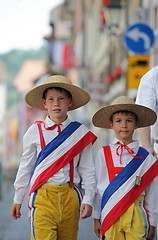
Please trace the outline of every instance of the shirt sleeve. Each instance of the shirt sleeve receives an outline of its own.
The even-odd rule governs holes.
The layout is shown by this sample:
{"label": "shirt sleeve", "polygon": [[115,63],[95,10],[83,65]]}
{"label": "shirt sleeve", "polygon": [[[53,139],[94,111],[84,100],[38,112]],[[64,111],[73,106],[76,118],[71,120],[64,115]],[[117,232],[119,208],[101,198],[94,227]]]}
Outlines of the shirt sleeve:
{"label": "shirt sleeve", "polygon": [[95,194],[94,201],[94,205],[92,215],[92,217],[96,219],[100,219],[101,217],[101,197],[97,191]]}
{"label": "shirt sleeve", "polygon": [[101,206],[102,196],[105,189],[109,183],[107,172],[106,164],[103,152],[103,151],[102,147],[98,152],[96,157],[95,160],[95,175],[96,187],[94,201],[94,205],[92,215],[93,218],[100,219],[101,213]]}
{"label": "shirt sleeve", "polygon": [[[144,75],[141,80],[139,85],[136,99],[136,103],[147,107],[152,109],[152,110],[156,112],[157,110],[156,103],[157,105],[157,96],[156,92],[157,88],[157,84],[155,84],[155,79],[151,76],[148,74],[149,75]],[[157,82],[157,79],[156,80]]]}
{"label": "shirt sleeve", "polygon": [[36,159],[37,153],[37,148],[35,142],[34,136],[37,135],[37,131],[35,134],[36,128],[35,124],[33,128],[33,125],[31,126],[25,134],[23,138],[23,152],[21,157],[19,166],[14,185],[15,190],[14,203],[21,204],[22,204],[24,197],[29,185],[31,176]]}
{"label": "shirt sleeve", "polygon": [[94,162],[92,156],[92,144],[90,144],[81,152],[80,156],[78,168],[78,171],[81,177],[82,181],[82,187],[84,190],[84,195],[82,203],[91,205],[92,207],[93,205],[95,190],[95,173]]}
{"label": "shirt sleeve", "polygon": [[146,189],[145,192],[146,196],[145,194],[145,207],[147,211],[149,218],[150,225],[157,227],[155,226],[157,226],[158,210],[158,200],[157,202],[158,196],[158,190],[157,192],[158,184],[158,175],[150,184]]}

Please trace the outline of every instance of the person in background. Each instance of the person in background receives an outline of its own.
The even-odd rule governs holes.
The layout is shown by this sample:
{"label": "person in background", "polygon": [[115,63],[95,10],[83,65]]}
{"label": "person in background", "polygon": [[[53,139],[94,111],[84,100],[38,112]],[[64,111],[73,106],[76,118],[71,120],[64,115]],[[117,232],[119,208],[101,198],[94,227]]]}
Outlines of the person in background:
{"label": "person in background", "polygon": [[[136,102],[136,103],[150,108],[155,111],[158,116],[158,66],[157,66],[148,71],[145,75],[141,78],[137,93]],[[148,126],[144,128],[140,128],[138,132],[141,144],[141,145],[154,155],[157,159],[158,155],[158,119],[155,124],[151,126]],[[158,222],[157,224],[157,232],[158,230]],[[155,235],[155,240],[158,238]],[[155,234],[158,236],[158,233]]]}
{"label": "person in background", "polygon": [[115,99],[110,106],[105,107],[97,111],[94,115],[92,119],[94,126],[102,128],[111,128],[115,133],[115,139],[111,144],[104,146],[99,150],[95,160],[96,178],[97,187],[95,197],[94,208],[92,216],[94,217],[94,230],[97,236],[107,240],[141,240],[145,239],[149,240],[153,240],[155,233],[155,228],[157,219],[158,207],[158,193],[157,189],[158,183],[158,162],[154,156],[145,149],[140,146],[138,141],[133,139],[133,134],[135,129],[152,125],[156,120],[156,116],[155,112],[148,108],[134,103],[133,99],[125,96],[122,96]]}
{"label": "person in background", "polygon": [[[23,152],[14,185],[15,190],[14,202],[10,213],[15,220],[21,217],[21,206],[28,186],[30,185],[30,191],[29,202],[31,225],[31,239],[42,240],[77,240],[79,213],[82,219],[91,216],[93,203],[95,184],[95,174],[94,163],[92,159],[92,143],[96,140],[96,136],[91,132],[82,124],[76,121],[72,122],[67,115],[67,111],[79,108],[87,103],[90,99],[90,95],[82,89],[72,84],[67,77],[59,75],[55,75],[46,79],[45,83],[35,87],[26,93],[25,100],[28,105],[36,109],[47,110],[48,115],[44,121],[36,121],[26,132],[23,139]],[[82,200],[80,195],[82,195],[77,186],[80,181],[80,177],[82,180],[82,187],[85,193]]]}
{"label": "person in background", "polygon": [[[149,108],[150,108],[158,114],[158,66],[157,66],[148,71],[145,75],[141,78],[137,93],[136,102],[138,104],[140,104]],[[158,149],[158,119],[154,125],[139,129],[139,135],[142,146],[148,150],[150,152],[156,157],[157,157]]]}
{"label": "person in background", "polygon": [[3,196],[2,191],[3,177],[2,163],[0,160],[0,202],[2,199],[2,194]]}

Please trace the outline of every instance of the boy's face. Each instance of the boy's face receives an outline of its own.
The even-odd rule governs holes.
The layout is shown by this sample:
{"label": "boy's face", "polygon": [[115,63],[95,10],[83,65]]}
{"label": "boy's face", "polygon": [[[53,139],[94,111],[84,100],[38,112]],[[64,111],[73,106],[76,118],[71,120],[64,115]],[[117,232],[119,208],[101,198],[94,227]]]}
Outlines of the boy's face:
{"label": "boy's face", "polygon": [[138,122],[136,119],[135,115],[133,115],[130,113],[129,113],[124,112],[114,113],[112,121],[110,121],[110,127],[115,131],[116,137],[120,140],[126,145],[132,142],[133,141],[132,137],[133,137],[134,130],[137,128]]}
{"label": "boy's face", "polygon": [[60,124],[58,123],[62,123],[67,117],[67,112],[70,106],[71,108],[72,104],[72,101],[67,95],[64,91],[58,91],[55,89],[49,89],[46,95],[46,97],[47,98],[43,99],[43,104],[45,108],[46,109],[47,109],[50,119],[54,122]]}

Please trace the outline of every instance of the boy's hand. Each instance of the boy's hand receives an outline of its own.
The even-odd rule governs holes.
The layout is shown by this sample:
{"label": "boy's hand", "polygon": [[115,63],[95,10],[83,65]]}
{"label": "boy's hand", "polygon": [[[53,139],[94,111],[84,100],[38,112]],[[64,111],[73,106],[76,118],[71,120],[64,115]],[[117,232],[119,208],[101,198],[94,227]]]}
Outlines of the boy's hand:
{"label": "boy's hand", "polygon": [[94,219],[94,231],[98,238],[102,237],[101,236],[101,224],[99,219]]}
{"label": "boy's hand", "polygon": [[80,211],[81,219],[84,219],[90,217],[92,213],[92,207],[88,204],[82,204],[80,208]]}
{"label": "boy's hand", "polygon": [[146,240],[153,240],[155,235],[155,227],[154,226],[150,226],[149,229],[148,234],[146,238]]}
{"label": "boy's hand", "polygon": [[149,146],[142,145],[142,147],[143,147],[149,152],[156,158],[158,157],[156,152],[155,151],[152,146],[149,145]]}
{"label": "boy's hand", "polygon": [[21,213],[20,208],[21,210],[21,204],[13,204],[12,207],[11,212],[11,216],[15,219],[20,218],[21,217]]}

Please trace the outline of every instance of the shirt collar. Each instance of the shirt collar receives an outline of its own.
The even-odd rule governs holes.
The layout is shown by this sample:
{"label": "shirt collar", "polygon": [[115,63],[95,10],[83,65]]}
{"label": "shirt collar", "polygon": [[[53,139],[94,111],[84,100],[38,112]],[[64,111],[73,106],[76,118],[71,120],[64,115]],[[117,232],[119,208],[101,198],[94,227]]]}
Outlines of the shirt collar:
{"label": "shirt collar", "polygon": [[[139,141],[137,140],[133,140],[133,142],[129,143],[127,146],[132,149],[132,148],[139,147]],[[117,143],[118,141],[122,143],[123,145],[124,143],[123,142],[116,138],[115,138],[113,142],[112,143],[113,145],[117,145]]]}
{"label": "shirt collar", "polygon": [[[46,126],[46,127],[50,127],[54,125],[55,124],[57,123],[54,122],[47,116],[44,122]],[[67,116],[67,119],[63,122],[62,123],[62,124],[65,129],[66,125],[67,127],[70,122],[71,122],[69,118]]]}

